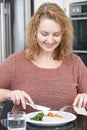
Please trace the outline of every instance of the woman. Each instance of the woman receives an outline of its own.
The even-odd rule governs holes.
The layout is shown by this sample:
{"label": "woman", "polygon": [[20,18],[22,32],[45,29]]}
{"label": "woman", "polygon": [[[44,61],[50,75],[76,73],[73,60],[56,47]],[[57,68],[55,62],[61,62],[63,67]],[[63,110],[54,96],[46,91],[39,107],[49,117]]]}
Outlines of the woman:
{"label": "woman", "polygon": [[53,3],[43,3],[39,8],[32,18],[28,26],[28,28],[26,36],[26,42],[25,49],[22,51],[13,54],[6,59],[0,66],[0,88],[1,86],[0,93],[0,102],[2,102],[9,99],[13,101],[15,107],[13,108],[16,110],[20,110],[24,109],[27,112],[33,111],[30,107],[26,107],[26,102],[29,102],[47,106],[54,110],[58,110],[61,107],[68,104],[68,105],[72,105],[87,107],[87,69],[86,67],[78,56],[72,53],[73,33],[73,29],[72,24],[68,17],[66,16],[64,12],[57,4]]}

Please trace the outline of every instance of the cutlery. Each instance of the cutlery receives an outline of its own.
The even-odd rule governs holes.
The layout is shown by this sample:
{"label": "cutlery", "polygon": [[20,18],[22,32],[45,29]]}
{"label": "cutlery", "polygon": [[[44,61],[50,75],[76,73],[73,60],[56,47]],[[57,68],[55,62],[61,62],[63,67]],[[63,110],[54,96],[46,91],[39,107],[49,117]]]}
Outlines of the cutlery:
{"label": "cutlery", "polygon": [[83,107],[79,107],[70,105],[66,105],[64,106],[58,110],[61,111],[65,111],[67,108],[72,107],[77,114],[82,115],[87,115],[87,112],[85,108]]}
{"label": "cutlery", "polygon": [[35,104],[32,104],[28,102],[25,104],[28,105],[32,107],[33,109],[45,111],[46,110],[47,111],[51,109],[51,108],[39,105]]}
{"label": "cutlery", "polygon": [[62,107],[58,110],[61,111],[65,111],[67,108],[72,107],[74,106],[71,105],[66,105]]}
{"label": "cutlery", "polygon": [[87,117],[87,112],[85,108],[83,107],[78,107],[74,106],[73,108],[76,113],[80,115],[86,115]]}

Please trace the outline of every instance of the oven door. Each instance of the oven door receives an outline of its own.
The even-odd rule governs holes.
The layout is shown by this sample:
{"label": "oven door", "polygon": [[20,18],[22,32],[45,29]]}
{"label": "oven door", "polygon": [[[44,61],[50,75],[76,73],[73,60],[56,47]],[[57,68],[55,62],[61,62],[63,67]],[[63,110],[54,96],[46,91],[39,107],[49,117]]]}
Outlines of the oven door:
{"label": "oven door", "polygon": [[73,52],[74,52],[81,57],[81,58],[86,65],[87,67],[87,17],[78,17],[76,18],[71,18],[73,24],[74,30],[74,39],[73,48]]}
{"label": "oven door", "polygon": [[73,18],[72,23],[73,23],[74,31],[74,42],[73,49],[76,50],[87,50],[87,17],[83,17],[85,18]]}

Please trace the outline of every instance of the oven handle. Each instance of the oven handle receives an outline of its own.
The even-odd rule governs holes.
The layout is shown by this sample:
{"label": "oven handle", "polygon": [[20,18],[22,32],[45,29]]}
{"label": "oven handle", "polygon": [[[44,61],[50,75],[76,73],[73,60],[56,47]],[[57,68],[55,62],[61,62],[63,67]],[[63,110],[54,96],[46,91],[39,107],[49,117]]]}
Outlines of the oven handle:
{"label": "oven handle", "polygon": [[87,54],[87,51],[83,50],[72,50],[72,52],[77,53],[82,53]]}
{"label": "oven handle", "polygon": [[75,17],[73,18],[69,18],[72,20],[87,20],[87,17]]}

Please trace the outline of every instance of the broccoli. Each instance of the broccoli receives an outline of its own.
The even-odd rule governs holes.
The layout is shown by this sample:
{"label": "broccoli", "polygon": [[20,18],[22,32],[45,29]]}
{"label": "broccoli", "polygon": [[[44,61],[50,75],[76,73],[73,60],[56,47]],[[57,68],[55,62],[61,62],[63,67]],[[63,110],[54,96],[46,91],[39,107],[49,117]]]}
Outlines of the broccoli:
{"label": "broccoli", "polygon": [[44,114],[42,111],[41,113],[39,113],[33,117],[29,119],[32,119],[30,120],[42,121],[42,116],[43,118]]}

